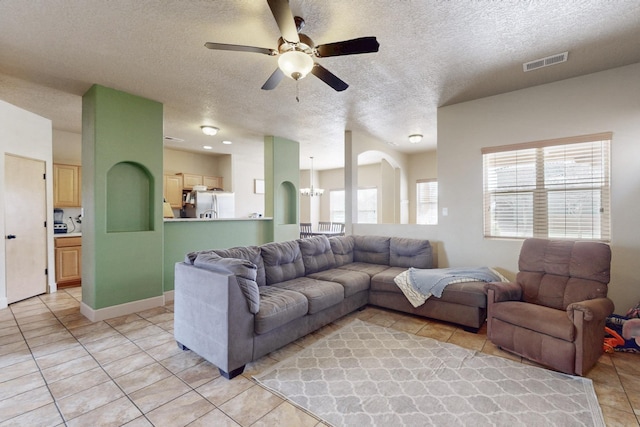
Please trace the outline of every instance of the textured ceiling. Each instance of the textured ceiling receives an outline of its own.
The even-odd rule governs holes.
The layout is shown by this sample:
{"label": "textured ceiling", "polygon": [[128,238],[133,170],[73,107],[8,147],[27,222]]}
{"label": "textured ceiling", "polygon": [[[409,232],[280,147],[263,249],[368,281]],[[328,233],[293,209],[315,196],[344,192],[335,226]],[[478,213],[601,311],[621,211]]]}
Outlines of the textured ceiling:
{"label": "textured ceiling", "polygon": [[[350,85],[345,92],[336,92],[312,75],[297,83],[285,78],[273,92],[259,89],[277,66],[277,58],[251,53],[207,50],[203,45],[208,41],[276,48],[279,32],[265,0],[109,0],[0,0],[0,99],[52,119],[55,129],[81,133],[81,96],[94,82],[164,103],[165,135],[186,140],[181,143],[164,143],[169,147],[200,151],[205,143],[222,153],[262,150],[263,135],[276,135],[301,142],[301,167],[309,167],[308,157],[313,155],[316,170],[342,166],[344,129],[364,132],[382,141],[397,144],[396,150],[408,153],[437,148],[436,121],[438,107],[640,62],[640,0],[455,0],[290,0],[292,11],[307,21],[303,31],[318,44],[376,35],[381,47],[378,53],[317,59],[320,63]],[[569,50],[569,62],[527,73],[522,72],[522,63]],[[198,129],[205,123],[222,129],[216,137],[205,137]],[[414,133],[425,134],[422,144],[410,145],[406,137]],[[221,145],[223,139],[232,140],[233,146]]]}

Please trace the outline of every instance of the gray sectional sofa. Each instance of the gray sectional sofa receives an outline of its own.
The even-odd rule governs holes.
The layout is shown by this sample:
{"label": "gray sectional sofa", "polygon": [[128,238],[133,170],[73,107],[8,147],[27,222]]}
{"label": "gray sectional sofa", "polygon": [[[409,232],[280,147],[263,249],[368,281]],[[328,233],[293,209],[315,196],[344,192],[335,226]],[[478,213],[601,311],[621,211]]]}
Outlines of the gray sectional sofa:
{"label": "gray sectional sofa", "polygon": [[293,241],[268,243],[264,245],[202,251],[187,254],[185,261],[175,265],[175,338],[181,348],[190,349],[218,367],[222,375],[231,378],[242,373],[245,365],[355,310],[370,304],[456,323],[476,331],[486,320],[486,299],[483,282],[453,283],[446,288],[441,298],[429,298],[424,305],[414,309],[394,282],[394,277],[408,268],[433,268],[432,248],[428,240],[375,236],[345,236],[335,237],[315,236]]}

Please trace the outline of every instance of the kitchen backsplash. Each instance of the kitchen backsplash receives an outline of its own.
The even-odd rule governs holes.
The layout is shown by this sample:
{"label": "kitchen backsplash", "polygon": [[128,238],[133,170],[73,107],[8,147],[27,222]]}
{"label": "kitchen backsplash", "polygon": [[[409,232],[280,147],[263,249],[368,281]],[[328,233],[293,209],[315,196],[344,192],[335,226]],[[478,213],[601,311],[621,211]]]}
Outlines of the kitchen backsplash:
{"label": "kitchen backsplash", "polygon": [[64,221],[67,225],[67,233],[76,233],[82,231],[82,218],[80,217],[80,222],[78,222],[78,218],[82,212],[82,208],[71,208],[67,207],[63,208],[64,212]]}

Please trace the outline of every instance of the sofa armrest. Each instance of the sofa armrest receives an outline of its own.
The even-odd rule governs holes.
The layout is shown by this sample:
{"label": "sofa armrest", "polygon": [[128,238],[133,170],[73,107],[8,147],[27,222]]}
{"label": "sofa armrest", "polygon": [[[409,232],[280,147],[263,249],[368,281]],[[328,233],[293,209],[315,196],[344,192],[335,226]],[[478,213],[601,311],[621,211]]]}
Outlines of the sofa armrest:
{"label": "sofa armrest", "polygon": [[492,302],[511,301],[520,301],[522,296],[522,291],[521,286],[514,282],[489,282],[484,285],[485,294],[490,295],[489,290],[493,291],[494,298],[492,301],[488,301],[488,303]]}
{"label": "sofa armrest", "polygon": [[594,298],[596,299],[587,300],[575,303],[569,304],[566,309],[568,317],[573,321],[575,311],[583,312],[584,321],[601,320],[612,314],[614,310],[614,303],[608,298]]}
{"label": "sofa armrest", "polygon": [[188,348],[226,372],[231,372],[251,361],[253,356],[254,316],[250,311],[247,300],[235,275],[216,272],[178,262],[175,266],[174,320],[174,334],[176,341]]}

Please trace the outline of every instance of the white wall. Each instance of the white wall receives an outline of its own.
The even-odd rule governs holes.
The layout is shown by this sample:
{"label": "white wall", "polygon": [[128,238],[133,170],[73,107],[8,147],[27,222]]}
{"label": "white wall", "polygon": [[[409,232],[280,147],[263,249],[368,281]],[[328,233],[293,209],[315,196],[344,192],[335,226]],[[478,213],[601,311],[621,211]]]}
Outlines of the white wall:
{"label": "white wall", "polygon": [[[188,173],[197,175],[214,176],[223,176],[220,171],[219,165],[220,157],[219,155],[197,153],[163,148],[163,166],[165,174]],[[231,177],[225,177],[228,179]]]}
{"label": "white wall", "polygon": [[429,179],[438,179],[437,154],[436,150],[431,150],[431,151],[416,153],[409,156],[408,171],[408,201],[409,223],[414,225],[416,222],[416,183],[418,180]]}
{"label": "white wall", "polygon": [[54,129],[52,134],[53,140],[53,162],[63,164],[78,165],[82,164],[81,158],[82,140],[82,134],[58,130]]}
{"label": "white wall", "polygon": [[241,217],[248,217],[251,213],[265,214],[265,194],[254,194],[254,179],[264,179],[264,153],[261,151],[257,153],[248,153],[234,154],[232,158],[233,165],[228,166],[233,169],[232,176],[232,187],[228,189],[225,183],[225,190],[233,191],[235,195],[236,216]]}
{"label": "white wall", "polygon": [[640,229],[639,223],[640,189],[640,63],[598,73],[441,108],[438,112],[438,173],[440,214],[445,206],[450,215],[439,217],[438,235],[442,241],[440,251],[445,253],[450,266],[485,265],[499,267],[512,273],[516,272],[521,240],[483,239],[482,184],[482,164],[481,147],[550,139],[609,131],[613,132],[611,164],[612,180],[611,204],[612,224],[612,272],[609,295],[616,305],[616,312],[622,314],[640,300]]}
{"label": "white wall", "polygon": [[[0,172],[0,223],[0,229],[2,236],[6,236],[5,223],[5,188],[4,163],[6,154],[14,155],[46,162],[47,224],[53,224],[53,216],[52,129],[51,121],[0,100]],[[53,227],[48,227],[47,233],[48,257],[47,261],[49,268],[48,284],[51,291],[56,291],[54,268],[53,233]],[[5,261],[5,243],[0,246],[0,300],[0,308],[7,307],[5,272],[6,268]]]}

